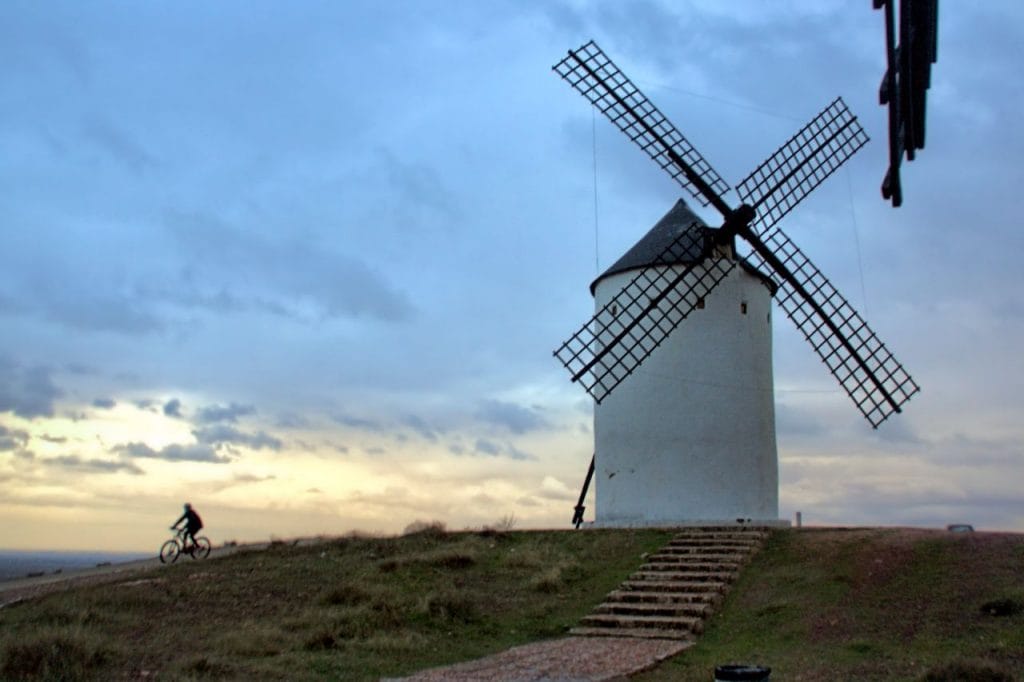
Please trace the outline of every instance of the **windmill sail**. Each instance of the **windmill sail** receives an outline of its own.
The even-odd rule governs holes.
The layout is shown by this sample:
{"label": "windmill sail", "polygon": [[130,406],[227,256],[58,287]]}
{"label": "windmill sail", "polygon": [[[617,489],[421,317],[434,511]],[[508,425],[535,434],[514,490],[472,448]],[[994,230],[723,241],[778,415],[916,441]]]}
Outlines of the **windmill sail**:
{"label": "windmill sail", "polygon": [[712,202],[721,211],[724,204],[720,196],[729,190],[729,186],[690,143],[634,85],[616,66],[594,42],[590,41],[575,51],[569,51],[568,55],[554,66],[553,70],[585,97],[683,187],[705,206]]}
{"label": "windmill sail", "polygon": [[675,265],[689,261],[679,269],[668,267],[650,267],[642,269],[614,298],[558,348],[554,354],[595,400],[599,403],[646,359],[732,270],[737,263],[731,259],[702,258],[707,248],[704,230],[693,224],[690,229],[684,230],[661,253],[652,265]]}
{"label": "windmill sail", "polygon": [[841,98],[837,98],[737,186],[736,191],[743,201],[754,206],[757,216],[750,226],[752,234],[744,235],[754,248],[752,264],[772,274],[780,286],[775,298],[874,428],[900,409],[919,388],[857,312],[803,253],[775,224],[868,141],[868,137]]}
{"label": "windmill sail", "polygon": [[780,287],[774,298],[801,332],[865,417],[876,428],[887,418],[898,411],[920,388],[856,311],[821,272],[781,230],[776,228],[760,240],[767,247],[768,257],[757,247],[749,258],[755,267],[775,274]]}
{"label": "windmill sail", "polygon": [[867,142],[869,138],[841,98],[837,98],[757,168],[735,188],[740,198],[755,209],[756,215],[750,226],[755,233],[762,233],[780,220]]}
{"label": "windmill sail", "polygon": [[665,250],[659,264],[671,265],[673,249],[688,253],[697,248],[704,258],[680,268],[644,268],[619,294],[555,351],[555,355],[598,402],[629,376],[735,267],[733,259],[712,257],[711,241],[728,244],[737,235],[753,246],[753,264],[772,274],[780,287],[776,298],[874,428],[895,412],[920,389],[849,303],[775,224],[869,140],[841,99],[836,99],[745,179],[736,190],[745,203],[734,211],[720,196],[728,187],[711,166],[591,40],[552,68],[591,102],[672,177],[705,205],[712,204],[726,221],[713,238],[696,239],[688,229]]}

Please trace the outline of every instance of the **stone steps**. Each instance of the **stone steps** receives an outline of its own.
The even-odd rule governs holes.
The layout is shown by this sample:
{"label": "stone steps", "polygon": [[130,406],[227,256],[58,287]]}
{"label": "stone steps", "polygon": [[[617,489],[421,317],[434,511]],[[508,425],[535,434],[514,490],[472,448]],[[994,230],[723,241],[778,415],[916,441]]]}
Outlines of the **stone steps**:
{"label": "stone steps", "polygon": [[659,551],[645,558],[645,563],[615,590],[571,631],[574,636],[608,636],[692,640],[703,631],[703,623],[711,614],[742,568],[768,537],[768,531],[762,529],[717,527],[713,528],[691,528],[681,531]]}
{"label": "stone steps", "polygon": [[727,583],[709,581],[695,582],[686,582],[670,580],[628,580],[620,585],[620,589],[642,592],[650,592],[672,594],[713,593],[724,594],[728,587]]}
{"label": "stone steps", "polygon": [[613,628],[580,626],[573,629],[572,634],[577,636],[608,637],[628,637],[648,639],[665,639],[689,641],[693,639],[691,635],[678,630],[670,630],[653,628],[633,627],[621,627]]}
{"label": "stone steps", "polygon": [[652,616],[597,614],[593,614],[583,618],[580,626],[587,627],[614,629],[624,628],[626,629],[635,628],[678,631],[690,634],[701,634],[703,627],[703,617],[672,616]]}
{"label": "stone steps", "polygon": [[669,581],[678,582],[714,582],[729,583],[734,579],[736,571],[711,571],[689,570],[681,571],[674,567],[661,569],[646,565],[631,576],[631,580],[638,582],[650,581],[659,582]]}
{"label": "stone steps", "polygon": [[694,573],[718,575],[731,575],[740,566],[739,562],[724,563],[720,562],[704,562],[692,561],[688,562],[664,561],[660,559],[649,561],[642,566],[640,571],[647,573],[662,573],[666,572],[681,573]]}
{"label": "stone steps", "polygon": [[596,615],[688,617],[704,618],[710,614],[712,609],[711,605],[707,603],[687,602],[671,602],[667,603],[649,602],[628,602],[610,603],[606,602],[598,606],[592,614]]}
{"label": "stone steps", "polygon": [[672,591],[660,592],[619,589],[608,594],[606,600],[621,603],[678,603],[717,604],[720,600],[720,593],[716,591],[699,592],[693,591],[678,592]]}

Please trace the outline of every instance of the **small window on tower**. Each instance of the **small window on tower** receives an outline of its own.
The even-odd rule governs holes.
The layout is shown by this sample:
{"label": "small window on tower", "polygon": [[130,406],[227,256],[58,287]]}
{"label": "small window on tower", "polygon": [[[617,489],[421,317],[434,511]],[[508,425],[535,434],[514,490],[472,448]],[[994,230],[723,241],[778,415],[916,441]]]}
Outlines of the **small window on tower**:
{"label": "small window on tower", "polygon": [[698,299],[696,305],[697,310],[698,309],[704,309],[705,307],[705,301],[703,297],[699,298]]}
{"label": "small window on tower", "polygon": [[748,306],[747,307],[747,302],[741,302],[740,306],[741,314],[746,315]]}

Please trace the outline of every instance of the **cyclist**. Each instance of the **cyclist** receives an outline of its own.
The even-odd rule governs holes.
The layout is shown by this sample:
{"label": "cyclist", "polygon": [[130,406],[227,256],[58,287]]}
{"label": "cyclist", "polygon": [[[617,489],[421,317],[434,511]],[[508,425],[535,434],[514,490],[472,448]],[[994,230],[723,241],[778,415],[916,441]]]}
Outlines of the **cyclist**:
{"label": "cyclist", "polygon": [[[196,545],[196,539],[195,535],[203,526],[202,520],[192,507],[190,503],[184,503],[184,514],[171,526],[171,530],[178,530],[179,525],[185,522],[185,527],[183,537],[183,551],[191,551]],[[191,548],[188,543],[190,537],[191,539]]]}

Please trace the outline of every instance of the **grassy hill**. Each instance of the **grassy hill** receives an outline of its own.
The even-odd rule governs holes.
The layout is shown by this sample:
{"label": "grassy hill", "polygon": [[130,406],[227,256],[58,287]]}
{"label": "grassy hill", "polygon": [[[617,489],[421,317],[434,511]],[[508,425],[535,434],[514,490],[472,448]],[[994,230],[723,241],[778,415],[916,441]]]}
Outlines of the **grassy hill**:
{"label": "grassy hill", "polygon": [[[399,538],[338,537],[307,545],[284,543],[203,562],[191,562],[65,590],[0,609],[0,679],[376,679],[485,655],[520,643],[560,636],[671,535],[663,530],[628,530],[449,533],[430,527]],[[642,676],[642,680],[708,680],[715,664],[738,662],[766,664],[783,680],[1024,679],[1024,536],[876,529],[779,531],[744,573],[696,647]]]}
{"label": "grassy hill", "polygon": [[736,661],[770,666],[775,680],[916,680],[969,682],[973,680],[1024,680],[1024,535],[895,529],[824,529],[777,532],[730,593],[724,607],[711,619],[697,646],[638,680],[706,680],[714,665]]}

